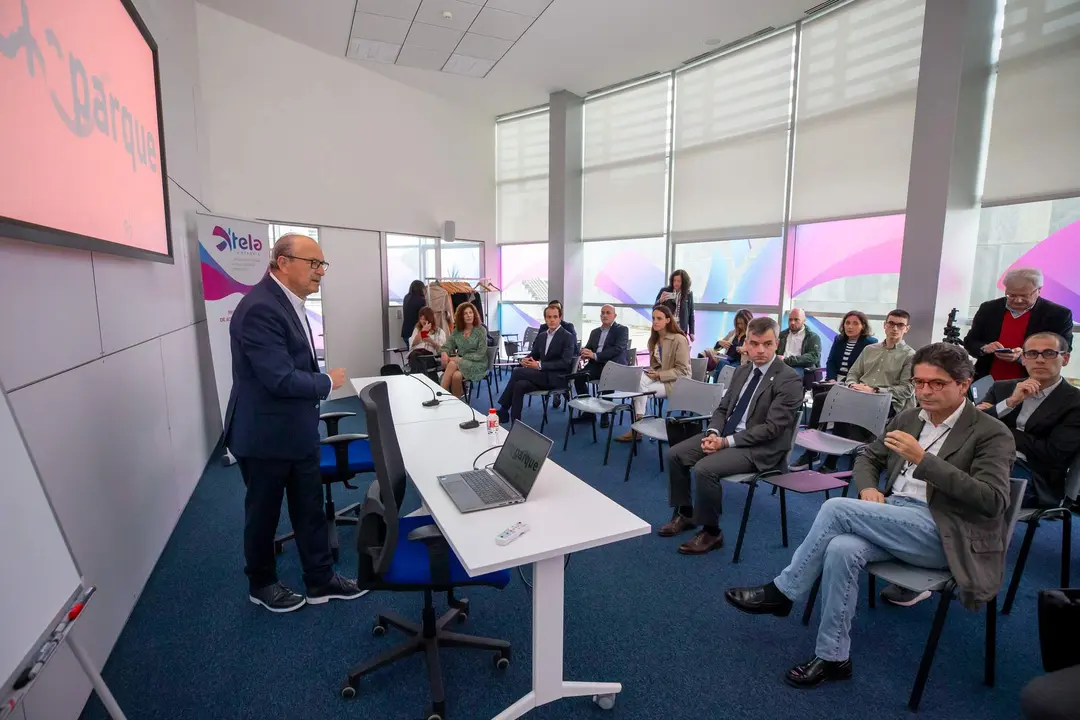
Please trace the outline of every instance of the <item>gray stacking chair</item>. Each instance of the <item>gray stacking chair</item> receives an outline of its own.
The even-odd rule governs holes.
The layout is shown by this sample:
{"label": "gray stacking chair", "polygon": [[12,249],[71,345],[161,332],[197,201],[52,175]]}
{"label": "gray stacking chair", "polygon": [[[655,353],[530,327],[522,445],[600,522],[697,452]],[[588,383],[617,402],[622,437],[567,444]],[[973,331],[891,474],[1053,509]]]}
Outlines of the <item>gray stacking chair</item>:
{"label": "gray stacking chair", "polygon": [[1072,514],[1069,508],[1070,504],[1080,499],[1080,453],[1072,461],[1066,481],[1065,496],[1059,507],[1040,509],[1032,508],[1020,510],[1019,521],[1027,524],[1027,528],[1001,612],[1003,614],[1009,614],[1016,595],[1035,533],[1039,526],[1041,520],[1060,519],[1062,524],[1061,570],[1060,587],[1070,588],[1071,542],[1071,522]]}
{"label": "gray stacking chair", "polygon": [[791,444],[789,448],[789,452],[784,455],[777,467],[761,472],[738,473],[720,478],[724,483],[743,484],[747,486],[747,493],[732,563],[738,563],[741,555],[741,551],[755,490],[759,481],[787,473],[789,469],[788,461],[795,444],[798,427],[798,418],[801,413],[801,409],[793,415],[791,431]]}
{"label": "gray stacking chair", "polygon": [[972,400],[976,404],[982,401],[982,399],[989,391],[994,382],[993,376],[987,375],[977,380],[970,386],[969,393]]}
{"label": "gray stacking chair", "polygon": [[[868,603],[871,608],[875,608],[876,596],[876,579],[880,578],[888,583],[916,592],[936,592],[941,595],[908,704],[910,712],[917,712],[956,585],[954,577],[949,570],[926,569],[895,560],[867,564],[865,569],[869,576],[868,589]],[[995,680],[997,596],[986,604],[984,684],[993,687]],[[1023,479],[1012,479],[1010,483],[1010,504],[1006,511],[1006,535],[1004,540],[1006,553],[1021,512],[1021,506],[1027,481]],[[821,581],[819,576],[811,591],[802,620],[808,626]]]}
{"label": "gray stacking chair", "polygon": [[730,387],[736,369],[735,366],[728,365],[722,368],[717,378],[716,384],[726,387]]}
{"label": "gray stacking chair", "polygon": [[708,370],[707,368],[708,362],[708,358],[703,357],[699,358],[692,358],[690,362],[691,368],[691,379],[700,382],[704,382],[706,378]]}
{"label": "gray stacking chair", "polygon": [[[603,464],[607,465],[612,439],[612,429],[615,423],[616,415],[632,409],[632,405],[627,401],[635,397],[651,395],[653,392],[643,392],[639,389],[643,368],[623,365],[613,362],[607,362],[601,374],[598,387],[599,396],[584,395],[571,397],[567,404],[568,411],[577,410],[582,413],[590,413],[594,414],[593,429],[594,444],[597,440],[595,416],[611,415]],[[572,429],[572,412],[569,412],[563,450],[566,450],[570,433]],[[578,377],[585,376],[585,373],[574,373],[568,376],[568,387],[573,392],[573,380]]]}
{"label": "gray stacking chair", "polygon": [[[678,377],[669,398],[668,413],[689,413],[688,417],[675,418],[682,422],[707,422],[719,404],[724,392],[723,386],[696,381],[685,377]],[[657,441],[660,471],[663,471],[664,446],[667,441],[667,426],[668,418],[661,416],[645,416],[631,425],[631,431]],[[637,449],[637,437],[631,443],[623,482],[628,481],[633,459]]]}
{"label": "gray stacking chair", "polygon": [[[858,426],[870,432],[875,438],[881,435],[887,423],[891,404],[891,393],[863,393],[838,384],[831,389],[825,399],[819,424],[823,426],[828,423],[839,422]],[[842,456],[853,454],[866,443],[837,436],[818,429],[804,429],[799,431],[795,444],[807,450],[826,455]]]}

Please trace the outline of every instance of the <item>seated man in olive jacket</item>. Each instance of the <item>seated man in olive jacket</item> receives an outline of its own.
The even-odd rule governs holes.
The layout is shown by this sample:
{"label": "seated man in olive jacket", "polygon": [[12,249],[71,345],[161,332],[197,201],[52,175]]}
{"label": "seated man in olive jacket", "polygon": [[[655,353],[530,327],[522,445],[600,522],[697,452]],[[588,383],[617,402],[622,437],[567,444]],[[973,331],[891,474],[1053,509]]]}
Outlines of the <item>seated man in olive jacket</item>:
{"label": "seated man in olive jacket", "polygon": [[[849,627],[858,603],[859,577],[866,563],[895,559],[930,569],[949,569],[955,578],[957,596],[966,607],[975,608],[996,596],[1002,581],[1005,559],[1006,513],[1010,500],[1009,470],[1016,450],[1012,435],[1001,422],[980,411],[965,397],[975,369],[964,348],[937,342],[918,350],[913,360],[913,384],[921,407],[902,411],[856,460],[853,477],[860,498],[835,498],[825,501],[804,541],[794,553],[791,563],[771,582],[763,586],[728,589],[724,598],[744,613],[788,616],[795,599],[809,591],[820,574],[821,616],[814,657],[786,671],[786,683],[801,689],[852,676]],[[881,471],[888,472],[884,495],[877,487]]]}

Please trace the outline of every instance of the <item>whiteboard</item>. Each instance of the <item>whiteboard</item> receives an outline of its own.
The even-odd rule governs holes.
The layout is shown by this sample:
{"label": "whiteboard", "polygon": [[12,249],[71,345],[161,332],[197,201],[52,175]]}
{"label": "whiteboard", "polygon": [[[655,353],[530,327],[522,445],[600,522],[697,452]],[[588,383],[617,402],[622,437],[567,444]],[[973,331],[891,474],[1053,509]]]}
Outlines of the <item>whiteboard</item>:
{"label": "whiteboard", "polygon": [[0,541],[0,584],[4,589],[0,594],[0,682],[7,681],[22,670],[22,663],[48,632],[81,586],[81,578],[17,424],[5,391],[0,384]]}

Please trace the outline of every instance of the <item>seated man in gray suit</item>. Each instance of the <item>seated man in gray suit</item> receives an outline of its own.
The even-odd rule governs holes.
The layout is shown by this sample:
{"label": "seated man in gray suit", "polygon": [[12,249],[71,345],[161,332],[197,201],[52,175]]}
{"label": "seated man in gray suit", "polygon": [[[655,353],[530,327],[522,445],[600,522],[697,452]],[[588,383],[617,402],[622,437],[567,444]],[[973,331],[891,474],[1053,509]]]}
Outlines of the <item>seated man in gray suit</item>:
{"label": "seated man in gray suit", "polygon": [[[607,362],[626,364],[626,357],[629,344],[629,332],[627,327],[615,322],[616,312],[612,305],[604,305],[600,310],[601,326],[593,329],[586,344],[582,349],[580,357],[584,365],[582,371],[591,380],[598,380]],[[575,380],[575,387],[578,395],[587,395],[586,377],[578,376]],[[592,413],[585,413],[575,420],[592,422]],[[609,416],[603,415],[601,419],[601,427],[607,427]]]}
{"label": "seated man in gray suit", "polygon": [[[925,568],[948,569],[954,574],[959,600],[971,610],[995,597],[1001,585],[1005,563],[1006,513],[1010,498],[1009,470],[1016,451],[1012,436],[1001,422],[976,409],[965,397],[974,375],[974,366],[963,347],[938,342],[920,349],[913,358],[913,384],[921,408],[905,409],[890,422],[884,435],[865,448],[855,461],[853,480],[860,498],[832,498],[823,504],[806,538],[794,553],[790,564],[771,582],[763,586],[730,589],[725,592],[726,601],[746,613],[788,616],[795,599],[809,591],[820,574],[822,607],[814,657],[786,672],[786,683],[801,689],[852,676],[849,629],[858,600],[859,576],[866,563],[896,559]],[[884,494],[877,489],[881,471],[888,471]]]}
{"label": "seated man in gray suit", "polygon": [[[670,505],[675,509],[672,519],[657,532],[662,537],[675,536],[700,524],[704,528],[678,549],[682,554],[700,555],[722,547],[723,537],[719,525],[719,514],[722,507],[722,477],[738,473],[766,471],[779,465],[790,451],[796,413],[801,404],[803,395],[801,379],[794,370],[777,357],[779,327],[774,319],[763,317],[753,319],[748,325],[744,347],[748,348],[749,361],[737,369],[728,390],[711,418],[707,431],[678,444],[669,450]],[[696,504],[691,499],[691,468],[697,476]]]}

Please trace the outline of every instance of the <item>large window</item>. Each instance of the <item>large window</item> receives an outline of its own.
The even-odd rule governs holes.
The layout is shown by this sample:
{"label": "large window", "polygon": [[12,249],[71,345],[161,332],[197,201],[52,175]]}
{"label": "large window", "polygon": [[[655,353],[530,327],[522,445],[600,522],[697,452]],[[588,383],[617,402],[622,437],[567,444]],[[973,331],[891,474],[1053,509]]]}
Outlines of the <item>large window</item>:
{"label": "large window", "polygon": [[982,302],[1003,296],[1004,288],[1002,281],[1005,272],[1012,268],[1029,267],[1040,269],[1044,275],[1042,297],[1070,308],[1076,321],[1080,319],[1080,210],[1080,197],[985,208],[981,212],[977,250],[974,256],[972,292],[968,310],[969,319]]}
{"label": "large window", "polygon": [[[323,313],[321,293],[321,289],[306,298],[305,309],[311,327],[316,354],[321,360],[324,355]],[[286,225],[281,224],[269,224],[270,247],[281,237],[287,234],[295,234],[307,236],[318,242],[319,238],[318,228],[312,227]]]}
{"label": "large window", "polygon": [[794,30],[789,31],[676,74],[673,142],[672,217],[671,231],[676,241],[712,239],[722,236],[720,229],[770,226],[766,232],[779,234],[783,216],[788,137],[791,112],[794,58]]}
{"label": "large window", "polygon": [[582,235],[584,239],[633,237],[647,235],[658,236],[664,232],[667,184],[667,152],[670,82],[669,77],[585,101],[583,111],[584,153]]}
{"label": "large window", "polygon": [[497,207],[497,243],[537,242],[546,240],[548,235],[549,115],[544,111],[496,123],[497,146],[496,173]]}
{"label": "large window", "polygon": [[783,268],[783,243],[781,237],[677,244],[675,248],[675,267],[690,272],[695,301],[700,304],[778,305],[780,298],[780,280]]}
{"label": "large window", "polygon": [[646,305],[651,307],[659,291],[664,285],[665,244],[663,238],[647,238],[643,239],[585,242],[583,249],[583,302],[588,303],[623,305]]}
{"label": "large window", "polygon": [[906,205],[925,0],[861,0],[805,22],[802,29],[792,188],[791,220],[797,222],[902,211]]}
{"label": "large window", "polygon": [[1080,83],[1080,0],[1007,0],[991,124],[983,202],[996,204],[1029,198],[1080,195],[1080,143],[1077,138],[1080,116],[1077,88]]}
{"label": "large window", "polygon": [[516,333],[522,338],[526,326],[539,327],[543,320],[543,311],[548,301],[548,243],[532,243],[530,244],[506,245],[499,247],[500,257],[501,299],[499,313],[499,327],[504,334]]}
{"label": "large window", "polygon": [[794,263],[791,293],[793,306],[811,313],[844,313],[854,308],[871,315],[884,315],[896,305],[904,229],[904,215],[883,216],[797,225],[794,229]]}
{"label": "large window", "polygon": [[431,237],[391,234],[386,234],[387,249],[388,297],[391,306],[400,305],[408,291],[411,283],[415,280],[425,281],[425,278],[436,276],[436,239]]}
{"label": "large window", "polygon": [[457,240],[451,243],[440,243],[441,277],[480,279],[482,275],[482,243]]}

